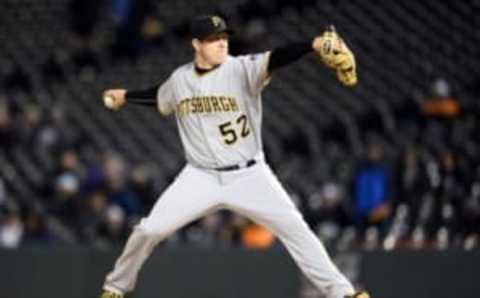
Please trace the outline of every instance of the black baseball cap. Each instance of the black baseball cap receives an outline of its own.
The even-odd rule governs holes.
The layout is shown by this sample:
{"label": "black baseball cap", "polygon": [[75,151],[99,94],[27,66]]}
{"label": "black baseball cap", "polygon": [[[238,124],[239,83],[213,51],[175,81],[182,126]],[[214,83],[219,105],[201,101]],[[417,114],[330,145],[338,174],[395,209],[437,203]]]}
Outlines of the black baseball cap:
{"label": "black baseball cap", "polygon": [[219,16],[215,15],[210,15],[206,16],[199,16],[192,19],[191,26],[191,30],[192,38],[197,38],[201,40],[204,39],[210,35],[215,34],[223,33],[234,34],[233,30],[229,29],[224,19]]}

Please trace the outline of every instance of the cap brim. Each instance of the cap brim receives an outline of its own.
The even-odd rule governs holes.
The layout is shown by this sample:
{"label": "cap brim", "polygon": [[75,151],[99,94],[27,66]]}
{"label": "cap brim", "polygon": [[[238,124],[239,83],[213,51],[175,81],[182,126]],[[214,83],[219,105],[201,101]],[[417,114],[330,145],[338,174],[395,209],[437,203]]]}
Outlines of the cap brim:
{"label": "cap brim", "polygon": [[209,33],[200,37],[197,37],[202,40],[208,38],[210,36],[223,33],[227,33],[228,35],[232,35],[236,32],[234,30],[230,29],[224,29],[226,30],[221,30]]}

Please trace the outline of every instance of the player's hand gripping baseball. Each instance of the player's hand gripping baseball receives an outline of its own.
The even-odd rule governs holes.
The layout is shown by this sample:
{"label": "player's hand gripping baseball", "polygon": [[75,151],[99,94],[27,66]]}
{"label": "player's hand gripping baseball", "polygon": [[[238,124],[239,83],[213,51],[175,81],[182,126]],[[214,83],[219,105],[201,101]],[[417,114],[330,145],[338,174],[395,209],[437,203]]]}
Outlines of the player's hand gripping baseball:
{"label": "player's hand gripping baseball", "polygon": [[110,89],[103,92],[103,102],[106,107],[111,110],[115,111],[119,109],[126,103],[126,97],[125,97],[127,90],[125,89]]}
{"label": "player's hand gripping baseball", "polygon": [[329,67],[335,69],[338,80],[344,85],[351,87],[357,84],[356,64],[354,55],[336,31],[334,27],[330,26],[323,34],[315,38],[312,44],[313,48],[323,62]]}

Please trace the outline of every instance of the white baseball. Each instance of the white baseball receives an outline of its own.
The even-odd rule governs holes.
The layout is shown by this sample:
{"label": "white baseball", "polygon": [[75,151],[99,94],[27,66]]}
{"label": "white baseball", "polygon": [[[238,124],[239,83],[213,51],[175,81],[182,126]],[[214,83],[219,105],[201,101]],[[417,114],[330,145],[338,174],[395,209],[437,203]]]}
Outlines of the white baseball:
{"label": "white baseball", "polygon": [[110,109],[115,109],[115,97],[113,95],[109,94],[103,96],[105,97],[103,98],[105,106]]}

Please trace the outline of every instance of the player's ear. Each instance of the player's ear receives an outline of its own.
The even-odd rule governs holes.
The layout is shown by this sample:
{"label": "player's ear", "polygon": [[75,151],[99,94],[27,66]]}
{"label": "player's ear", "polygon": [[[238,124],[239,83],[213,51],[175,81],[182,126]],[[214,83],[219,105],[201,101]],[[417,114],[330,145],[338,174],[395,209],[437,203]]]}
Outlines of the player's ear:
{"label": "player's ear", "polygon": [[195,51],[198,51],[200,47],[200,40],[198,38],[194,38],[193,40],[192,38],[192,46]]}

